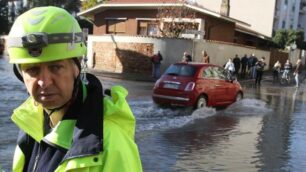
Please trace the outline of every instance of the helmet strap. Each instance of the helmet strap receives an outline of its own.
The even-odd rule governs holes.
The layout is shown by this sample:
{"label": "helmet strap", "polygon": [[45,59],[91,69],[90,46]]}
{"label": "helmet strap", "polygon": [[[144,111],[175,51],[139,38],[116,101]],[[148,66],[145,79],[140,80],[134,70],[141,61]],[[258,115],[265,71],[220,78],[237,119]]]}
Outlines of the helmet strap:
{"label": "helmet strap", "polygon": [[85,56],[84,55],[82,59],[81,68],[80,77],[82,82],[87,85],[89,84],[89,80],[88,82],[86,75],[87,71],[87,57]]}
{"label": "helmet strap", "polygon": [[18,65],[19,64],[13,64],[13,70],[16,77],[22,82],[24,82],[23,78],[21,74],[21,71]]}

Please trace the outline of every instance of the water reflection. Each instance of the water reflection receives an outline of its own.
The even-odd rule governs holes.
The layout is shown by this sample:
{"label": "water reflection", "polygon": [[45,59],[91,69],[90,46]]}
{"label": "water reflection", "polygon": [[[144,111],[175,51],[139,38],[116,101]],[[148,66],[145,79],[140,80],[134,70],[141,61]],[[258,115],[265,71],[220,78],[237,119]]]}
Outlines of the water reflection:
{"label": "water reflection", "polygon": [[16,137],[18,133],[18,129],[12,122],[10,119],[10,115],[12,114],[13,109],[17,107],[26,97],[26,90],[21,82],[15,78],[12,69],[12,65],[8,64],[7,60],[0,58],[0,74],[1,72],[0,79],[0,132],[1,130],[0,137],[0,163],[2,166],[3,170],[10,171],[13,156],[13,152],[16,142]]}
{"label": "water reflection", "polygon": [[[302,132],[305,136],[305,128],[301,130],[296,130],[296,127],[300,128],[300,126],[294,124],[302,123],[304,127],[306,121],[305,116],[301,118],[299,117],[301,112],[301,107],[305,107],[305,102],[301,101],[304,94],[303,90],[292,88],[281,88],[269,88],[260,92],[264,93],[265,97],[268,101],[270,106],[274,112],[267,116],[264,116],[262,120],[262,128],[259,134],[258,141],[257,149],[259,151],[257,155],[260,162],[258,168],[262,171],[302,171],[305,169],[305,165],[302,163],[297,163],[305,160],[306,158],[305,150],[301,151],[300,142],[306,139],[306,137],[300,137]],[[299,156],[292,156],[295,154],[299,154]],[[297,132],[291,132],[293,131],[299,131]],[[299,136],[295,136],[296,133]]]}

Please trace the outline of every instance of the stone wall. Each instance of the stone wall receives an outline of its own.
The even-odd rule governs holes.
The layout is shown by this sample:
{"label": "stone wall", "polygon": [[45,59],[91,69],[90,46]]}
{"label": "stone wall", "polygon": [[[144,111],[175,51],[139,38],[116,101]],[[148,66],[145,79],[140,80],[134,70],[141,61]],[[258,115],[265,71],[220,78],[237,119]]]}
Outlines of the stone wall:
{"label": "stone wall", "polygon": [[153,53],[153,44],[145,43],[120,43],[98,42],[94,42],[93,46],[94,52],[95,50],[94,57],[94,62],[93,66],[95,69],[99,69],[110,72],[123,73],[121,72],[136,73],[142,73],[151,74],[151,63],[150,58]]}
{"label": "stone wall", "polygon": [[259,60],[261,57],[265,57],[265,61],[267,64],[266,70],[269,69],[268,67],[270,63],[270,51],[260,50],[262,49],[257,49],[254,47],[245,46],[231,43],[218,42],[214,41],[201,41],[203,40],[196,42],[194,45],[194,50],[195,56],[194,60],[200,62],[202,61],[202,57],[201,52],[205,49],[210,57],[210,62],[214,64],[223,65],[227,62],[229,58],[234,58],[236,54],[241,58],[242,57],[246,54],[249,58],[251,54],[255,54],[255,55]]}
{"label": "stone wall", "polygon": [[259,58],[264,57],[266,58],[267,66],[269,66],[270,60],[270,51],[266,51],[250,47],[220,42],[213,42],[202,40],[182,39],[160,38],[149,37],[131,36],[107,35],[101,36],[88,36],[88,66],[100,70],[119,73],[125,72],[142,73],[150,74],[152,66],[150,62],[150,58],[155,52],[156,54],[159,50],[163,56],[164,60],[162,61],[161,72],[164,72],[170,64],[181,61],[184,51],[186,51],[193,56],[193,61],[198,62],[202,62],[202,51],[205,50],[209,53],[211,63],[223,66],[228,60],[228,58],[233,58],[237,53],[240,58],[245,54],[249,56],[253,53]]}

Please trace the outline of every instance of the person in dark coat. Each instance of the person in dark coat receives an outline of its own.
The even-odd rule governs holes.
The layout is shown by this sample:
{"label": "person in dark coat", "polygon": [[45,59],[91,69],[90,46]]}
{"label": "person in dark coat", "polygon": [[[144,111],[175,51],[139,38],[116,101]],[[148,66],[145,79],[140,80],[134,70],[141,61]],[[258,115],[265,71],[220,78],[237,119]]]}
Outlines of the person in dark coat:
{"label": "person in dark coat", "polygon": [[236,76],[238,76],[240,68],[240,63],[241,63],[240,59],[236,53],[234,60],[233,58],[233,62],[235,67],[235,72]]}
{"label": "person in dark coat", "polygon": [[241,77],[244,78],[246,73],[246,69],[248,61],[248,58],[246,54],[241,58]]}
{"label": "person in dark coat", "polygon": [[255,85],[258,85],[256,84],[260,85],[261,83],[263,73],[265,65],[266,65],[265,61],[265,57],[263,57],[258,61],[256,62],[255,66],[254,66],[256,70],[256,74]]}
{"label": "person in dark coat", "polygon": [[248,61],[248,66],[250,77],[254,79],[255,77],[256,79],[256,71],[257,71],[255,67],[256,64],[258,60],[256,56],[254,55],[256,54],[252,54]]}
{"label": "person in dark coat", "polygon": [[152,77],[156,79],[158,79],[160,76],[160,70],[161,62],[163,59],[162,55],[161,54],[159,50],[158,53],[152,56],[151,61],[153,66],[152,69]]}

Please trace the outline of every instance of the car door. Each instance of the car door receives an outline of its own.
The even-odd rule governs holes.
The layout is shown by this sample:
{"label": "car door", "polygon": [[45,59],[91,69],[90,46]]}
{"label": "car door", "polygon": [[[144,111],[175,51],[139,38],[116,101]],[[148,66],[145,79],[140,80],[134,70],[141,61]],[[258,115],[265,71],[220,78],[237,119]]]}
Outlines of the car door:
{"label": "car door", "polygon": [[216,79],[214,79],[212,69],[209,65],[209,67],[204,67],[201,72],[200,70],[200,75],[198,79],[197,78],[196,88],[198,95],[202,94],[206,94],[208,97],[208,102],[207,102],[209,106],[214,106],[215,104],[214,94],[215,86]]}
{"label": "car door", "polygon": [[224,95],[219,97],[221,99],[219,99],[221,104],[227,104],[232,102],[233,98],[233,96],[234,98],[236,93],[234,87],[235,87],[233,83],[229,80],[228,76],[228,72],[222,68],[220,67],[216,67],[215,69],[217,72],[219,80],[219,84],[222,85],[222,89],[224,93]]}
{"label": "car door", "polygon": [[220,79],[218,68],[219,67],[214,66],[212,67],[211,68],[212,75],[213,81],[210,83],[213,84],[213,88],[212,93],[214,101],[214,106],[220,105],[223,104],[226,92],[225,88],[222,81]]}

